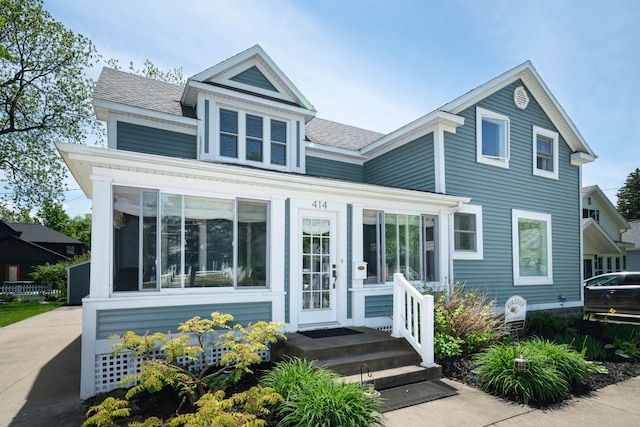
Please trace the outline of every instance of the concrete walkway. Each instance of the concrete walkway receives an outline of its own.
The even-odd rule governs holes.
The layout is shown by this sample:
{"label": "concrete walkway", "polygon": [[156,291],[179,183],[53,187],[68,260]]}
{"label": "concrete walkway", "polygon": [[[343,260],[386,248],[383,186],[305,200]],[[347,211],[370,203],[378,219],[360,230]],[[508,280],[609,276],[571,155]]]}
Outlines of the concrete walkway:
{"label": "concrete walkway", "polygon": [[61,307],[52,311],[38,315],[0,329],[0,426],[23,427],[58,426],[80,426],[84,420],[84,405],[79,396],[82,307]]}
{"label": "concrete walkway", "polygon": [[[79,397],[81,313],[81,307],[62,307],[0,329],[0,426],[23,427],[63,426],[68,427],[80,426],[84,420],[85,407]],[[637,402],[640,395],[640,377],[595,391],[591,396],[571,400],[550,408],[538,409],[507,402],[457,382],[443,379],[442,383],[456,390],[455,396],[385,413],[386,427],[424,426],[515,426],[522,427],[543,425],[557,427],[567,426],[640,425],[640,406]]]}

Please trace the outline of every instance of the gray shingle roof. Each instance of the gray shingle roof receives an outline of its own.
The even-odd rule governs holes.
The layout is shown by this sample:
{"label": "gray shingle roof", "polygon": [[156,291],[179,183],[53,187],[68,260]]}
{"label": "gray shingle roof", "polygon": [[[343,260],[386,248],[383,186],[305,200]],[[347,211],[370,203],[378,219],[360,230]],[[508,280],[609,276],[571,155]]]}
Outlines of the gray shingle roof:
{"label": "gray shingle roof", "polygon": [[42,225],[38,224],[12,223],[7,223],[14,231],[21,233],[19,237],[22,240],[33,243],[50,243],[73,244],[82,244],[82,242],[65,235]]}
{"label": "gray shingle roof", "polygon": [[102,71],[93,94],[95,100],[111,102],[184,117],[195,118],[195,111],[191,108],[182,106],[180,100],[184,89],[182,86],[136,75],[129,73],[104,67]]}
{"label": "gray shingle roof", "polygon": [[327,146],[352,150],[359,150],[385,135],[380,133],[359,128],[315,117],[306,124],[306,136],[309,141],[313,143]]}

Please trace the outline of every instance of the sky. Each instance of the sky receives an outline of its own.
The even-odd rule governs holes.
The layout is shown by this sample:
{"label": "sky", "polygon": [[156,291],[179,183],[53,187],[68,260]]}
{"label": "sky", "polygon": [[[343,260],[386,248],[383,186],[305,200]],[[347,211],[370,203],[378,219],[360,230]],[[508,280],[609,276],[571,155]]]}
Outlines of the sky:
{"label": "sky", "polygon": [[[630,173],[640,166],[640,24],[640,2],[633,0],[518,0],[396,0],[392,1],[364,0],[181,0],[44,0],[44,7],[65,27],[90,39],[104,59],[117,59],[124,69],[131,60],[138,69],[147,59],[163,70],[181,68],[185,77],[192,76],[258,43],[314,106],[318,117],[385,133],[401,127],[530,59],[538,73],[598,157],[583,167],[583,186],[598,185],[615,205],[616,194]],[[71,178],[65,206],[71,216],[89,213],[91,204]],[[104,63],[86,72],[96,80]]]}

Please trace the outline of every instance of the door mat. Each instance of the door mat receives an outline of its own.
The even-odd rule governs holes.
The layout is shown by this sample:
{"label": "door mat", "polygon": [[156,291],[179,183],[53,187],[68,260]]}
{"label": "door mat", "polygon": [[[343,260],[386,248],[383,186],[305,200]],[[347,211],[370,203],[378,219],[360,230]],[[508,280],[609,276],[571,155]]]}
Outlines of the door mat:
{"label": "door mat", "polygon": [[340,328],[322,329],[306,331],[298,332],[301,334],[310,338],[316,339],[317,338],[323,338],[340,336],[347,335],[360,334],[363,332],[343,327],[338,327]]}
{"label": "door mat", "polygon": [[456,390],[436,380],[432,380],[383,390],[380,391],[383,404],[381,408],[382,412],[387,412],[443,398],[452,396],[457,394]]}

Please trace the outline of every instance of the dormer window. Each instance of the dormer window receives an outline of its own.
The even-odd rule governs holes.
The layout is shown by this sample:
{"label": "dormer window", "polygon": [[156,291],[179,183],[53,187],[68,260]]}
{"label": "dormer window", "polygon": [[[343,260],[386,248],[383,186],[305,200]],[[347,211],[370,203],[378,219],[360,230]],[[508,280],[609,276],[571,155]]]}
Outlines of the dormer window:
{"label": "dormer window", "polygon": [[254,114],[240,110],[234,110],[226,108],[219,108],[219,127],[218,154],[221,160],[231,161],[235,163],[244,163],[259,166],[269,166],[281,169],[287,166],[288,136],[288,122],[266,116]]}

